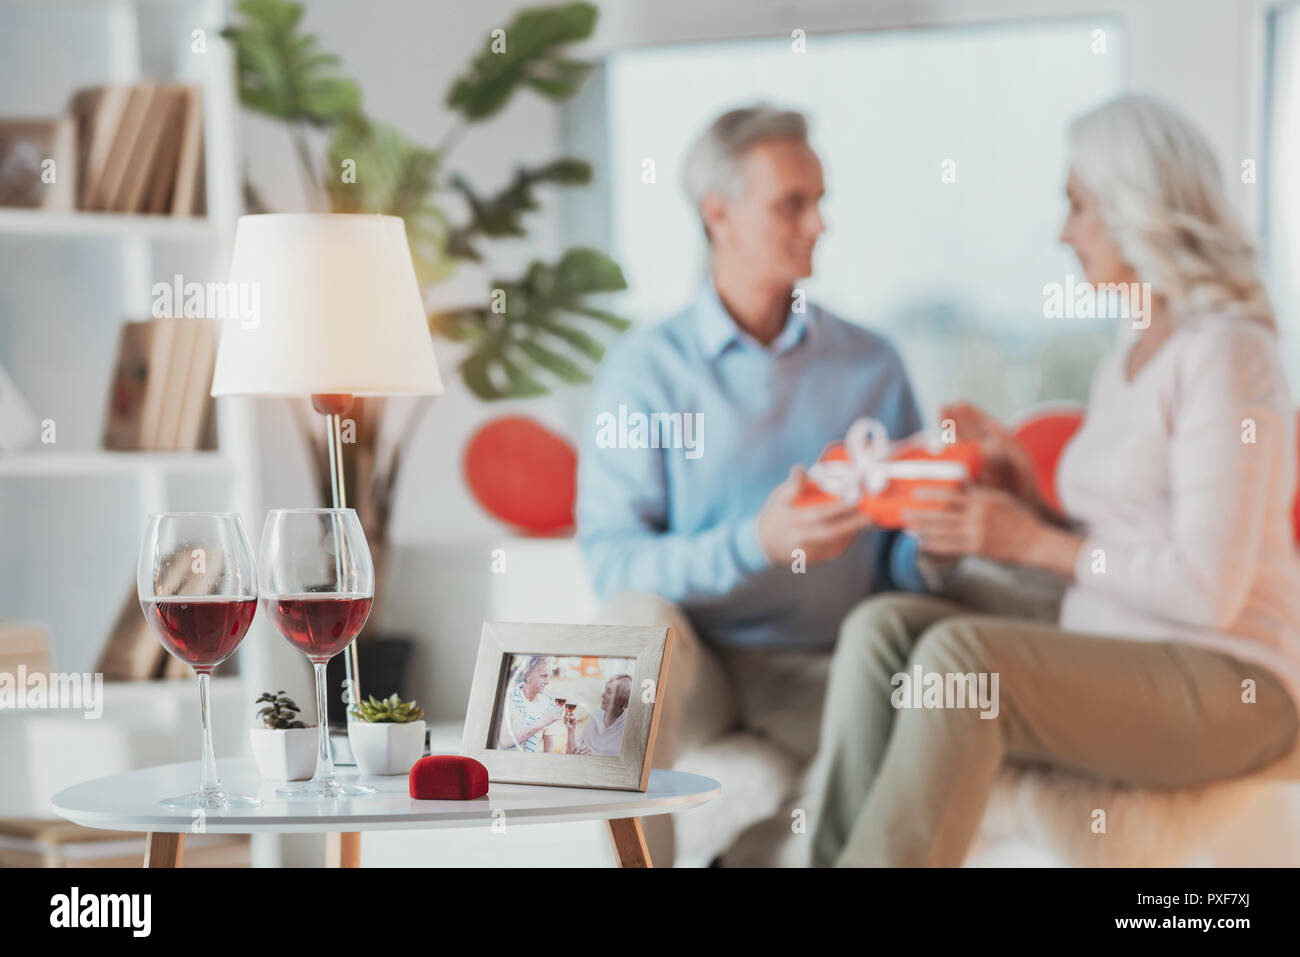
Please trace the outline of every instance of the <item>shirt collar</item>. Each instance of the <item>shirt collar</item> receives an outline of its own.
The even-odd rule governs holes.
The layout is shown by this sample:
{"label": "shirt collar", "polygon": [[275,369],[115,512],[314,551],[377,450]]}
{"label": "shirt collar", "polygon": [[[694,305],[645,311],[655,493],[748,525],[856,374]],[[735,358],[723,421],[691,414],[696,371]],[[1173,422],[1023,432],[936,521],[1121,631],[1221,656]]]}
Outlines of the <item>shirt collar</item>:
{"label": "shirt collar", "polygon": [[738,343],[773,354],[781,354],[795,347],[803,338],[807,329],[808,318],[806,310],[797,312],[792,309],[780,334],[766,347],[741,330],[724,307],[711,280],[707,280],[696,303],[695,312],[695,328],[699,344],[706,358],[711,359],[718,357],[733,343]]}

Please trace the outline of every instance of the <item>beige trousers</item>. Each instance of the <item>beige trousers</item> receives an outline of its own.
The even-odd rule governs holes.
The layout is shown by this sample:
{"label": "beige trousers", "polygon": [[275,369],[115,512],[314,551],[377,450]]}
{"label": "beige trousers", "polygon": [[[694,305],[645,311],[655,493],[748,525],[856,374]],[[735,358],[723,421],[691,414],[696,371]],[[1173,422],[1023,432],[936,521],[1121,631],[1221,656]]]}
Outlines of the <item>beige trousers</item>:
{"label": "beige trousers", "polygon": [[[742,728],[763,737],[806,764],[816,752],[830,657],[829,651],[738,650],[706,647],[680,607],[652,593],[627,593],[613,597],[602,606],[595,619],[597,623],[669,626],[674,634],[667,684],[652,768],[671,768],[680,755],[728,732]],[[677,856],[672,815],[655,815],[642,820],[652,860],[657,866],[669,866]]]}
{"label": "beige trousers", "polygon": [[[813,793],[819,796],[813,818],[813,864],[820,866],[959,866],[978,827],[995,778],[1004,761],[1045,763],[1148,788],[1195,786],[1248,773],[1284,755],[1296,740],[1300,719],[1282,683],[1267,670],[1220,653],[1173,641],[1149,642],[1067,633],[1052,625],[966,613],[964,607],[936,598],[893,593],[864,601],[845,619],[832,664]],[[924,674],[999,674],[996,718],[981,718],[980,708],[893,705],[895,674],[914,674],[918,664]],[[1243,702],[1243,681],[1255,682],[1255,702]]]}

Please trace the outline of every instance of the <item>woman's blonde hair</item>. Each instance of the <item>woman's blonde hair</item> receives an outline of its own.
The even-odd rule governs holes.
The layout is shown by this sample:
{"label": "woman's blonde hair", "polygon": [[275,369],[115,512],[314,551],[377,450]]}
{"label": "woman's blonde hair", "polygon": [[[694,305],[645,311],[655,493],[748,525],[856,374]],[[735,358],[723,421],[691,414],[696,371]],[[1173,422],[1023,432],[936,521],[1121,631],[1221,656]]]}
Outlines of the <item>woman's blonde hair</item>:
{"label": "woman's blonde hair", "polygon": [[1227,311],[1276,329],[1273,311],[1257,268],[1255,253],[1224,195],[1220,168],[1205,138],[1190,122],[1159,100],[1130,94],[1111,101],[1073,121],[1069,133],[1071,169],[1098,198],[1102,219],[1123,257],[1155,294],[1165,297],[1176,320],[1211,311]]}
{"label": "woman's blonde hair", "polygon": [[631,676],[627,674],[619,674],[612,677],[607,684],[616,684],[614,693],[612,710],[621,714],[629,705],[631,693]]}

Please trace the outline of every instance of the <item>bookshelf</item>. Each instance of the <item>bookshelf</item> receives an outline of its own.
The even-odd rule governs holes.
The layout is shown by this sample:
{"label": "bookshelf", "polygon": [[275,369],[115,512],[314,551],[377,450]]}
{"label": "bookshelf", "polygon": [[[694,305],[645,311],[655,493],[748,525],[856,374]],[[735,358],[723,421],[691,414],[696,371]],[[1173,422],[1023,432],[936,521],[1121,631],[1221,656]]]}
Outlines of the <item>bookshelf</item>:
{"label": "bookshelf", "polygon": [[41,210],[0,207],[0,237],[45,237],[56,239],[103,238],[212,243],[217,233],[209,219],[104,212]]}
{"label": "bookshelf", "polygon": [[[63,113],[74,91],[90,86],[153,81],[196,85],[202,92],[204,216],[0,208],[0,360],[37,420],[56,423],[56,442],[0,456],[0,527],[6,528],[6,555],[0,557],[0,617],[43,621],[49,629],[54,670],[91,671],[134,576],[135,556],[149,510],[233,510],[242,515],[255,548],[263,516],[253,401],[227,398],[217,405],[217,452],[113,452],[100,449],[119,327],[125,319],[149,318],[153,284],[180,274],[202,281],[223,279],[241,203],[237,110],[232,52],[220,35],[234,4],[219,0],[0,0],[0,62],[5,62],[6,82],[0,86],[0,117],[53,116]],[[227,667],[214,700],[214,725],[233,729],[216,740],[218,754],[245,752],[252,700],[270,683],[272,634],[257,620],[238,654],[238,673]],[[197,692],[191,680],[105,684],[105,723],[120,720],[131,735],[147,723],[152,713],[163,728],[177,706],[197,711]],[[14,721],[46,722],[41,738],[65,733],[69,755],[84,745],[85,724],[47,715],[0,714],[0,736],[17,733]],[[167,760],[193,760],[197,756],[191,736],[166,736]],[[126,761],[160,754],[156,726],[147,747],[128,747]],[[263,864],[278,861],[278,845],[265,844],[256,858]],[[36,795],[26,814],[47,815]],[[202,31],[202,50],[196,50],[196,31]]]}
{"label": "bookshelf", "polygon": [[206,475],[218,472],[233,474],[237,463],[219,451],[175,452],[124,452],[95,450],[82,452],[36,451],[13,453],[0,457],[0,478],[75,478],[125,474],[130,475],[184,475],[191,472]]}

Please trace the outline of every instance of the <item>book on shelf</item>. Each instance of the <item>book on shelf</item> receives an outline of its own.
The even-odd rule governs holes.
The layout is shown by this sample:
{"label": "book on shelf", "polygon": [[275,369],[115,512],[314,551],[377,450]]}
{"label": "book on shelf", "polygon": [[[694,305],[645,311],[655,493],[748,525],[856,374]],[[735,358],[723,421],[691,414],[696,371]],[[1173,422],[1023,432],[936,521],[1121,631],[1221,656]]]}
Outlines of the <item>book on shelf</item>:
{"label": "book on shelf", "polygon": [[129,212],[146,212],[149,189],[159,180],[170,180],[174,175],[174,171],[161,168],[160,162],[165,134],[177,102],[183,99],[183,92],[177,87],[159,86],[153,91],[138,134],[131,147],[125,175],[113,206],[115,210]]}
{"label": "book on shelf", "polygon": [[17,677],[20,667],[25,668],[28,674],[46,673],[50,670],[49,639],[48,629],[43,623],[37,622],[8,620],[0,622],[0,673]]}
{"label": "book on shelf", "polygon": [[175,323],[175,330],[169,355],[164,387],[161,391],[162,397],[157,427],[151,447],[161,450],[177,450],[178,429],[197,335],[198,320],[175,319],[170,321]]}
{"label": "book on shelf", "polygon": [[171,101],[163,123],[162,133],[153,161],[153,172],[141,202],[141,210],[152,215],[166,215],[170,213],[173,194],[178,177],[181,149],[187,115],[190,110],[190,90],[184,86],[169,91]]}
{"label": "book on shelf", "polygon": [[207,446],[205,427],[212,405],[209,394],[216,353],[217,326],[214,320],[190,318],[160,318],[123,323],[110,389],[109,406],[103,441],[105,449],[191,451]]}
{"label": "book on shelf", "polygon": [[153,84],[140,84],[130,89],[125,108],[111,135],[103,172],[95,188],[85,198],[83,206],[89,210],[111,211],[115,209],[119,196],[125,196],[124,184],[129,174],[133,151],[145,124],[146,116],[154,100],[155,88]]}
{"label": "book on shelf", "polygon": [[192,450],[206,447],[204,429],[212,404],[210,393],[219,337],[218,322],[194,319],[185,321],[194,331],[194,342],[179,411],[177,429],[170,447],[177,450]]}
{"label": "book on shelf", "polygon": [[107,641],[95,665],[95,671],[103,674],[105,679],[126,681],[154,679],[165,666],[163,658],[170,657],[153,633],[141,607],[136,586],[134,581],[120,608]]}
{"label": "book on shelf", "polygon": [[175,187],[171,198],[170,213],[175,216],[203,215],[206,210],[205,181],[203,155],[203,110],[201,90],[198,86],[188,86],[185,91],[185,116],[180,138],[176,164]]}
{"label": "book on shelf", "polygon": [[88,208],[89,198],[101,192],[104,173],[109,157],[115,131],[120,123],[131,95],[131,87],[118,85],[109,87],[90,88],[77,92],[72,98],[70,109],[77,118],[79,162],[83,172],[78,203],[79,208]]}
{"label": "book on shelf", "polygon": [[[133,581],[95,668],[110,680],[150,680],[162,678],[193,676],[193,670],[165,649],[146,618],[139,598],[138,587]],[[214,583],[220,579],[224,568],[223,556],[219,553],[207,555],[204,565],[196,569],[190,545],[182,545],[173,552],[160,556],[154,584],[158,598],[175,595],[209,594]]]}
{"label": "book on shelf", "polygon": [[203,112],[201,92],[197,85],[148,81],[130,85],[113,85],[82,89],[73,95],[68,110],[70,128],[76,131],[76,165],[81,174],[77,205],[80,209],[160,215],[188,216],[204,214],[203,169]]}

